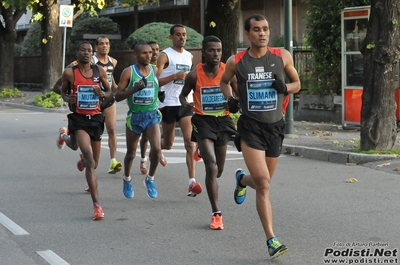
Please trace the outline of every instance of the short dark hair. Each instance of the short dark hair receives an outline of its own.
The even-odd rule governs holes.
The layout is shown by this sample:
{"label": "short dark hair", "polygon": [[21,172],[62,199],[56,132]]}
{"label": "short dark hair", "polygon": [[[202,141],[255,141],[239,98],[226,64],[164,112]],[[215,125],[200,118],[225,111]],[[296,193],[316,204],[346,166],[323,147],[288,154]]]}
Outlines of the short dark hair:
{"label": "short dark hair", "polygon": [[103,36],[99,36],[95,41],[95,42],[96,47],[99,43],[99,39],[106,38],[108,39],[106,36],[102,35]]}
{"label": "short dark hair", "polygon": [[134,52],[137,53],[139,52],[139,47],[145,45],[150,45],[148,43],[144,42],[137,42],[134,47]]}
{"label": "short dark hair", "polygon": [[266,17],[260,14],[254,14],[250,16],[244,21],[244,30],[246,31],[250,31],[251,24],[250,26],[251,19],[252,20],[258,21],[267,20]]}
{"label": "short dark hair", "polygon": [[204,38],[202,42],[202,49],[206,49],[207,44],[210,42],[218,42],[222,43],[222,41],[217,37],[213,35],[209,35],[205,37]]}
{"label": "short dark hair", "polygon": [[78,52],[83,44],[87,44],[91,45],[91,43],[87,41],[81,41],[81,43],[80,41],[76,47],[76,51]]}
{"label": "short dark hair", "polygon": [[148,41],[147,44],[151,45],[152,44],[159,44],[155,41]]}
{"label": "short dark hair", "polygon": [[170,35],[173,35],[174,33],[175,28],[179,28],[180,27],[185,28],[185,26],[181,24],[177,24],[173,25],[170,29]]}

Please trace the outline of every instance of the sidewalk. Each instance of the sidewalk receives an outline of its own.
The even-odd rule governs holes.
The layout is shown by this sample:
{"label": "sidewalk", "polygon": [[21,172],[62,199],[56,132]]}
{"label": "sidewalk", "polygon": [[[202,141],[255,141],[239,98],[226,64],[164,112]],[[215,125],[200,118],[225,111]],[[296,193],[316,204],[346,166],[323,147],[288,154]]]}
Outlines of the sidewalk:
{"label": "sidewalk", "polygon": [[[360,140],[360,131],[355,129],[353,130],[344,130],[341,125],[326,123],[319,123],[300,121],[294,121],[292,134],[285,135],[282,149],[282,153],[288,155],[293,155],[306,158],[344,164],[362,164],[370,162],[385,160],[396,160],[400,165],[400,160],[394,155],[362,154],[354,152],[353,149],[359,146]],[[41,95],[42,92],[22,91],[26,96],[22,98],[0,99],[0,105],[46,112],[68,112],[68,109],[47,109],[33,106],[33,98],[37,95]],[[117,104],[117,121],[124,121],[127,109],[126,101],[122,101]],[[400,148],[400,139],[398,135],[396,142],[395,148]],[[177,128],[177,136],[181,133]]]}

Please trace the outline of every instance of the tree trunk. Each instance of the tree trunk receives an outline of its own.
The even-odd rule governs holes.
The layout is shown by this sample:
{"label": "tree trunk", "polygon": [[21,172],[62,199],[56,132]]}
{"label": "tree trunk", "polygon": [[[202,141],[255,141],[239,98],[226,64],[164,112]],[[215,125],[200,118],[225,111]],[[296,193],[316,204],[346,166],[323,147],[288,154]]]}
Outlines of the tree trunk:
{"label": "tree trunk", "polygon": [[134,14],[133,12],[134,18],[134,31],[136,31],[139,27],[139,14],[138,5],[135,5],[134,8]]}
{"label": "tree trunk", "polygon": [[0,13],[3,19],[2,24],[0,21],[0,92],[4,88],[14,88],[14,46],[17,36],[15,25],[16,23],[21,17],[25,11],[12,9],[11,5],[7,10],[4,6],[0,5]]}
{"label": "tree trunk", "polygon": [[364,57],[364,75],[361,116],[361,131],[360,135],[361,141],[360,150],[389,150],[393,148],[396,140],[397,130],[395,92],[395,85],[396,65],[399,60],[400,54],[398,47],[399,39],[400,3],[396,0],[372,0],[370,16],[367,33],[361,50]]}
{"label": "tree trunk", "polygon": [[42,92],[49,92],[54,84],[57,80],[61,74],[62,66],[62,39],[61,28],[59,27],[58,18],[59,11],[58,9],[57,0],[46,0],[43,10],[44,17],[41,22],[42,34],[42,41],[41,45],[42,53]]}
{"label": "tree trunk", "polygon": [[240,0],[219,0],[217,1],[208,1],[205,14],[205,31],[204,36],[210,35],[214,35],[220,38],[222,42],[222,61],[225,62],[232,55],[236,53],[237,47],[238,33],[240,6]]}

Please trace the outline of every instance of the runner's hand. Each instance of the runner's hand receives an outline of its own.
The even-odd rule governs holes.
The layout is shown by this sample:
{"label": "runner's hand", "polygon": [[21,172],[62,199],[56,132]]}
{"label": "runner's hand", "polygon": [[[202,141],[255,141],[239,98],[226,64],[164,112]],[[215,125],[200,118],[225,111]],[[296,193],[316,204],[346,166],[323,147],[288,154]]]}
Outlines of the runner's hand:
{"label": "runner's hand", "polygon": [[238,99],[233,98],[235,97],[230,96],[228,99],[227,103],[229,111],[232,113],[237,113],[239,110],[239,103]]}
{"label": "runner's hand", "polygon": [[143,75],[143,78],[135,84],[135,86],[137,90],[137,91],[141,91],[143,89],[147,86],[147,81]]}
{"label": "runner's hand", "polygon": [[277,75],[275,73],[274,78],[275,80],[273,82],[271,86],[276,90],[278,94],[286,94],[287,92],[287,87],[286,85],[282,80],[278,79]]}
{"label": "runner's hand", "polygon": [[158,98],[160,102],[164,102],[165,98],[165,91],[159,91],[158,94]]}

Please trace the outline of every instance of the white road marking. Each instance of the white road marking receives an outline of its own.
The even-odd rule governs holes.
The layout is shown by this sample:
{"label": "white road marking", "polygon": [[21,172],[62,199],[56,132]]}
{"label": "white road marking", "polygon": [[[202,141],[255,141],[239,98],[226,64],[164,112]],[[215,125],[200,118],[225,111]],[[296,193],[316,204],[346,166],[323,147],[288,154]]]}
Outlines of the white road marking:
{"label": "white road marking", "polygon": [[49,263],[49,264],[54,265],[69,265],[69,263],[68,263],[60,257],[57,254],[50,250],[45,250],[43,251],[37,251],[35,252],[39,255]]}
{"label": "white road marking", "polygon": [[6,216],[2,213],[0,211],[0,222],[1,224],[15,235],[29,235],[29,233]]}

